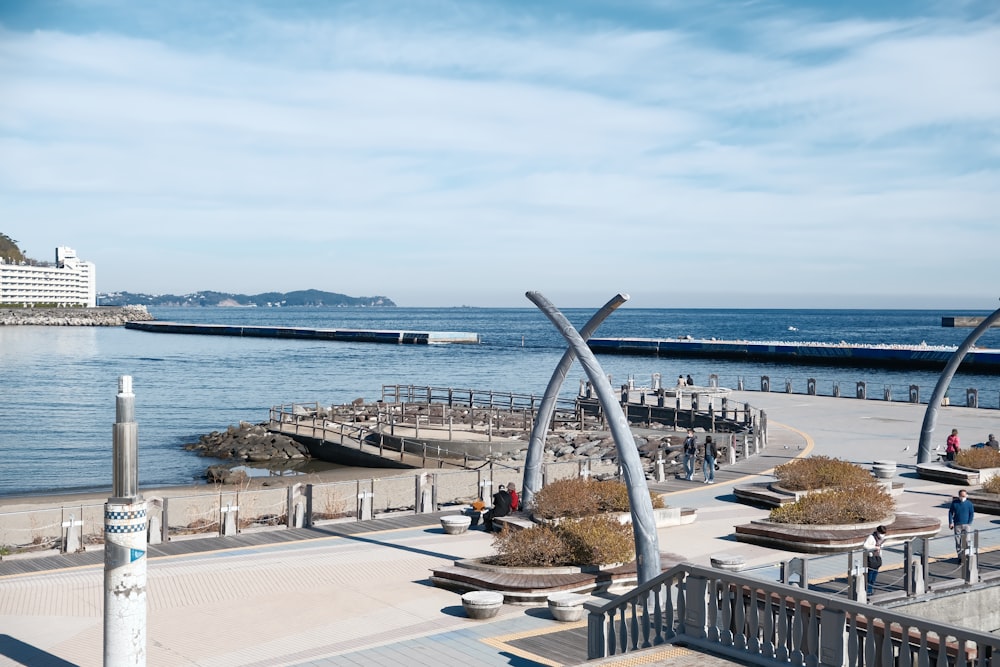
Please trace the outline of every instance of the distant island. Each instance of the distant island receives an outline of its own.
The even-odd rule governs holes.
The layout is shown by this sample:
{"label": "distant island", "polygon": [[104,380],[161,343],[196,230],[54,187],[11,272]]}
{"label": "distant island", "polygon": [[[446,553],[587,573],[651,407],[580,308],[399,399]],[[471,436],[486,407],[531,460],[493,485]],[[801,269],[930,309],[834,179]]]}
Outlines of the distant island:
{"label": "distant island", "polygon": [[353,297],[342,294],[309,289],[285,293],[271,292],[252,295],[224,293],[212,291],[204,291],[183,295],[163,294],[159,295],[125,292],[99,293],[97,297],[98,306],[115,306],[138,305],[152,306],[229,307],[291,307],[296,306],[319,307],[396,307],[395,303],[389,298],[382,296]]}

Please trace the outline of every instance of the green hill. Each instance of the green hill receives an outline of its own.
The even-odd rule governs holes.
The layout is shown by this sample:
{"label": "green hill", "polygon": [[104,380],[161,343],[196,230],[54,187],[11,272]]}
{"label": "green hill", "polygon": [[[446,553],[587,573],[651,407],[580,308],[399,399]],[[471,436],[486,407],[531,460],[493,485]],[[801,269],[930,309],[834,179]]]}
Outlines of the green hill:
{"label": "green hill", "polygon": [[0,258],[7,262],[13,263],[25,261],[25,257],[19,248],[16,241],[5,234],[0,233]]}
{"label": "green hill", "polygon": [[285,293],[271,292],[252,295],[225,293],[213,291],[202,291],[191,294],[179,295],[166,294],[154,295],[127,292],[101,293],[97,295],[98,304],[102,306],[144,305],[151,306],[187,306],[280,307],[300,306],[323,307],[396,307],[396,303],[384,296],[373,296],[353,297],[342,294],[311,289]]}

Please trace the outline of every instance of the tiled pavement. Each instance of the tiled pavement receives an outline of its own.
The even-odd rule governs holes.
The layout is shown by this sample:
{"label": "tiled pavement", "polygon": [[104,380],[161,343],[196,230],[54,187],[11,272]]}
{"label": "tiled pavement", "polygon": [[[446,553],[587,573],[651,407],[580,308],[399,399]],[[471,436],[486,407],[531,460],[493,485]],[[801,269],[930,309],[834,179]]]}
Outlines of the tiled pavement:
{"label": "tiled pavement", "polygon": [[[490,552],[490,537],[479,530],[452,537],[442,532],[433,515],[421,526],[370,524],[357,534],[314,533],[271,544],[245,543],[229,549],[175,554],[164,551],[150,559],[148,568],[147,645],[148,665],[427,665],[432,667],[567,665],[580,663],[586,643],[577,644],[568,636],[583,629],[554,622],[543,609],[507,606],[489,622],[466,619],[457,593],[433,587],[426,579],[432,568]],[[788,554],[733,541],[731,527],[767,513],[734,503],[730,490],[741,474],[758,474],[792,456],[813,452],[864,462],[898,458],[903,476],[907,470],[900,446],[915,442],[923,414],[923,406],[819,397],[751,394],[746,400],[769,409],[772,430],[770,447],[761,458],[722,472],[715,486],[675,479],[656,486],[672,504],[699,508],[696,523],[660,530],[660,550],[678,552],[701,564],[719,552],[742,555],[751,565],[783,560]],[[103,567],[99,560],[29,573],[0,573],[0,665],[102,665]],[[616,665],[718,665],[731,662],[679,647],[664,647],[601,662]],[[996,431],[996,411],[953,408],[938,418],[942,430],[958,427],[969,434]],[[901,498],[904,509],[940,513],[952,489],[906,477],[907,488],[919,491]]]}

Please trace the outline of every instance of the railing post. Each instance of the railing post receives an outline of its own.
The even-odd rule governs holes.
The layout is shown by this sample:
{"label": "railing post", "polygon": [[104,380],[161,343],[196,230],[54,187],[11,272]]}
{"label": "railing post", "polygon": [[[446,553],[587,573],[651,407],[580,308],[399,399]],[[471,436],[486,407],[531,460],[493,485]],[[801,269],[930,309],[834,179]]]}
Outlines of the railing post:
{"label": "railing post", "polygon": [[306,528],[312,528],[313,524],[312,520],[313,500],[313,491],[316,487],[311,484],[306,484],[306,515],[303,524]]}
{"label": "railing post", "polygon": [[[817,657],[820,665],[824,667],[842,667],[848,664],[847,640],[848,636],[846,625],[847,616],[846,612],[828,607],[824,607],[820,616],[819,640]],[[816,614],[815,607],[811,613]]]}

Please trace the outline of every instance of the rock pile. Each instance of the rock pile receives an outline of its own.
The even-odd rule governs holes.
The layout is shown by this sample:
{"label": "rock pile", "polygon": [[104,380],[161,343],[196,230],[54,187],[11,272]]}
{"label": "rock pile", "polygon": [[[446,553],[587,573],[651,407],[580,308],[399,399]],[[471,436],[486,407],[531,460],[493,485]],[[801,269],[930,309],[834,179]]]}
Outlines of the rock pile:
{"label": "rock pile", "polygon": [[0,326],[15,326],[19,325],[40,326],[121,326],[130,321],[148,321],[155,320],[143,304],[134,306],[85,308],[32,308],[0,309]]}
{"label": "rock pile", "polygon": [[310,457],[308,449],[288,436],[274,433],[267,430],[264,424],[251,424],[247,422],[240,422],[239,426],[229,426],[225,432],[215,431],[209,434],[201,436],[198,442],[185,445],[185,450],[198,452],[202,456],[224,459],[237,459],[243,462],[258,463],[286,463],[291,460],[302,460]]}

